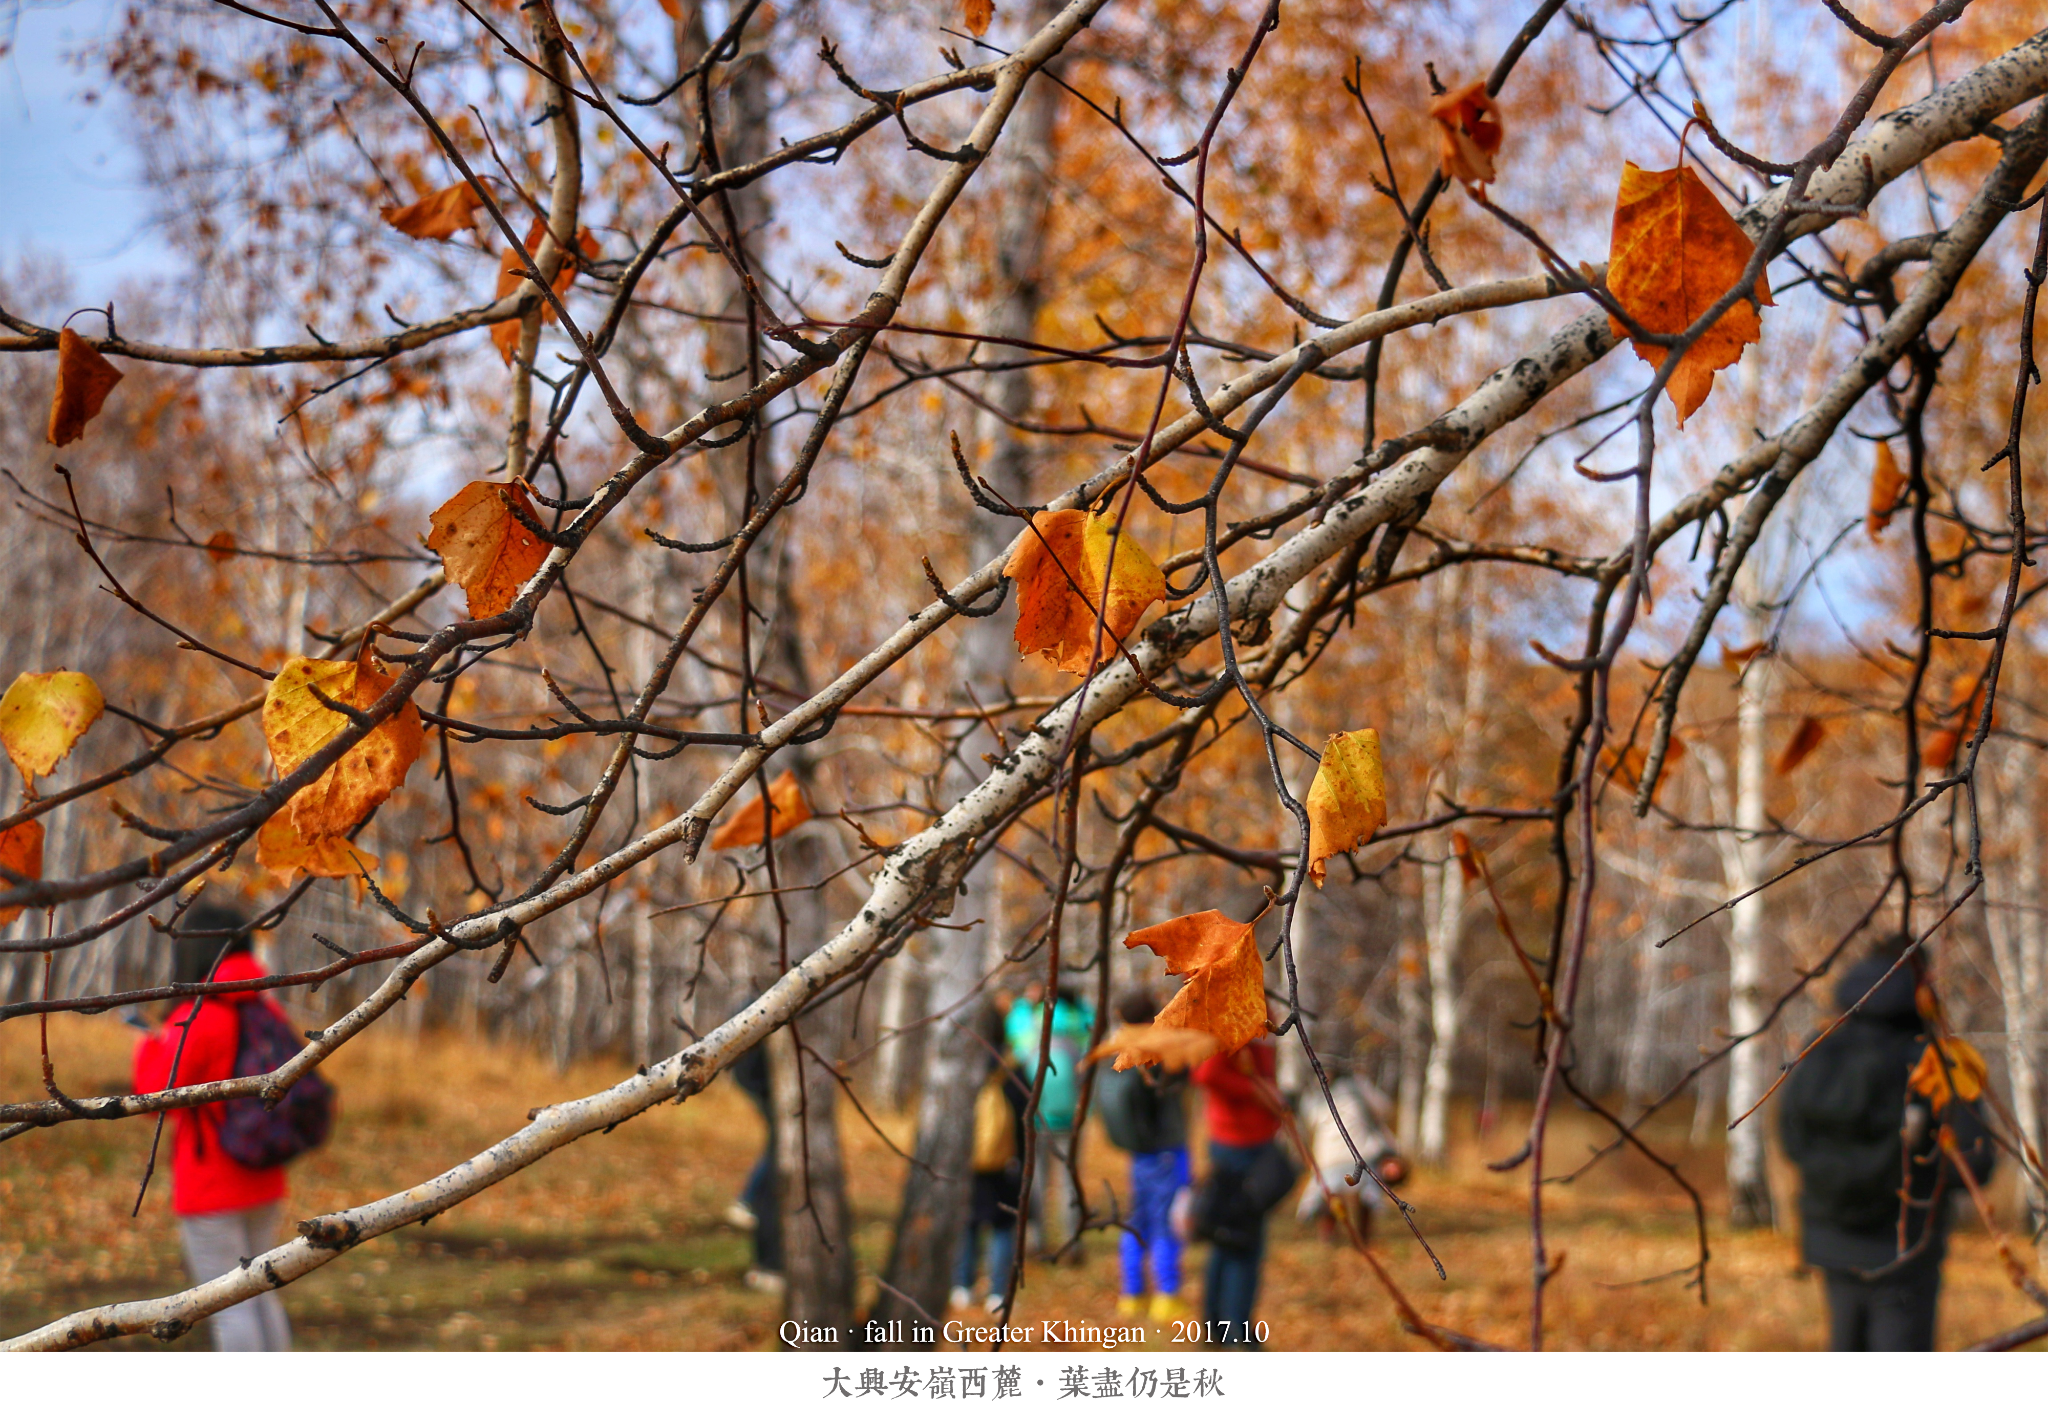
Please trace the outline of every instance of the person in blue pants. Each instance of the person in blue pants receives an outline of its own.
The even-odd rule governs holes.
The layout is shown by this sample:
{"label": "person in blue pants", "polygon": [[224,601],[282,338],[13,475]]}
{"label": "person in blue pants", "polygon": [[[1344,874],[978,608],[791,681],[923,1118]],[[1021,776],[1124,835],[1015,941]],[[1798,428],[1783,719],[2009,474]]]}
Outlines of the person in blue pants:
{"label": "person in blue pants", "polygon": [[[1173,1200],[1190,1181],[1185,1102],[1186,1074],[1149,1067],[1100,1073],[1095,1087],[1098,1113],[1113,1144],[1131,1153],[1131,1194],[1125,1229],[1120,1240],[1121,1286],[1118,1309],[1124,1316],[1148,1312],[1158,1322],[1182,1317],[1181,1243],[1169,1223]],[[1156,1000],[1141,988],[1125,995],[1118,1003],[1118,1015],[1126,1025],[1149,1023],[1156,1014]]]}

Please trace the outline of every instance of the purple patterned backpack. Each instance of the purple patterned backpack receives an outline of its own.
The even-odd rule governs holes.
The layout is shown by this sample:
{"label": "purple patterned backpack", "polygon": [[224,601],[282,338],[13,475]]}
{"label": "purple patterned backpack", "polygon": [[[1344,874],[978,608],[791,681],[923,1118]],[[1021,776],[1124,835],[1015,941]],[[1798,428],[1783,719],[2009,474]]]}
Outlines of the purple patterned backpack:
{"label": "purple patterned backpack", "polygon": [[[220,1145],[229,1157],[246,1168],[259,1171],[282,1165],[328,1140],[333,1125],[335,1093],[331,1085],[309,1071],[271,1108],[258,1097],[243,1097],[227,1101],[219,1132]],[[258,1076],[275,1070],[298,1053],[298,1042],[290,1025],[279,1011],[260,999],[238,1005],[239,1035],[233,1070],[236,1077]]]}

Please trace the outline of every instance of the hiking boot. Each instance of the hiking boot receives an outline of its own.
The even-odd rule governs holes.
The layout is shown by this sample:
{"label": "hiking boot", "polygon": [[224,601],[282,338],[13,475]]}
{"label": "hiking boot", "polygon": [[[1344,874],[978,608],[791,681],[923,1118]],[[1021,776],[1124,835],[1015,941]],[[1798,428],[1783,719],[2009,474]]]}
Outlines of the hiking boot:
{"label": "hiking boot", "polygon": [[1123,1294],[1118,1298],[1116,1310],[1120,1316],[1139,1316],[1145,1312],[1147,1305],[1147,1298],[1142,1295]]}

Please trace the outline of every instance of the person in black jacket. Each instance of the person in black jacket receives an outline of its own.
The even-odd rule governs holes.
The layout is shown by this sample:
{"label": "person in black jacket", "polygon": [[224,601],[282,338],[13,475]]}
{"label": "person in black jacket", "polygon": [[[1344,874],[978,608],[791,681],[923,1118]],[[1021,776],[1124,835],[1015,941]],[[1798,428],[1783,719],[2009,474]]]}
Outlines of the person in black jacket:
{"label": "person in black jacket", "polygon": [[1830,1324],[1829,1348],[1838,1351],[1927,1351],[1933,1348],[1940,1278],[1954,1202],[1966,1190],[1937,1140],[1944,1125],[1980,1183],[1993,1164],[1986,1130],[1972,1102],[1952,1098],[1938,1114],[1908,1083],[1930,1040],[1916,1003],[1919,957],[1904,961],[1912,940],[1893,933],[1845,972],[1836,992],[1837,1008],[1850,1016],[1810,1050],[1786,1083],[1778,1120],[1783,1146],[1800,1172],[1803,1258],[1823,1271]]}

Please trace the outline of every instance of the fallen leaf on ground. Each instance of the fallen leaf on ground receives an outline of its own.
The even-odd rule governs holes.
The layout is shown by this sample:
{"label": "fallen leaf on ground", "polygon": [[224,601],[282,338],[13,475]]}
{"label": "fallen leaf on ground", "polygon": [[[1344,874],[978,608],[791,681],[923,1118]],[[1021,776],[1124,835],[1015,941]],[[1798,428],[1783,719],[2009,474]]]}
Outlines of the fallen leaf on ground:
{"label": "fallen leaf on ground", "polygon": [[1876,443],[1865,530],[1873,540],[1879,539],[1893,516],[1900,495],[1906,482],[1905,475],[1887,441]]}
{"label": "fallen leaf on ground", "polygon": [[[500,300],[516,292],[528,278],[525,264],[515,249],[508,247],[502,252],[494,300]],[[519,345],[521,319],[513,318],[491,326],[491,338],[507,366],[513,364]],[[563,254],[563,261],[552,285],[557,298],[565,297],[574,280],[579,264],[579,251],[573,248]],[[600,254],[599,246],[588,231],[580,231],[576,244],[584,260],[595,260]],[[525,251],[532,253],[539,249],[547,227],[537,219],[524,240]],[[543,321],[555,321],[552,305],[544,302],[541,307]]]}
{"label": "fallen leaf on ground", "polygon": [[[1970,1043],[1955,1037],[1942,1037],[1939,1044],[1929,1043],[1909,1079],[1909,1090],[1927,1098],[1936,1114],[1945,1109],[1951,1098],[1951,1082],[1955,1093],[1968,1102],[1979,1099],[1990,1074],[1983,1058]],[[1940,1057],[1946,1055],[1948,1064],[1945,1072]]]}
{"label": "fallen leaf on ground", "polygon": [[81,437],[88,422],[98,415],[110,391],[123,379],[123,373],[100,354],[97,349],[66,327],[58,334],[58,372],[49,418],[47,437],[50,443],[62,448]]}
{"label": "fallen leaf on ground", "polygon": [[1482,190],[1497,177],[1494,161],[1505,135],[1500,110],[1483,79],[1435,98],[1428,107],[1429,116],[1437,124],[1440,141],[1440,166],[1445,175]]}
{"label": "fallen leaf on ground", "polygon": [[464,231],[471,230],[475,209],[483,202],[476,188],[466,180],[450,187],[439,190],[407,205],[382,207],[379,212],[386,223],[400,232],[417,239],[446,241]]}
{"label": "fallen leaf on ground", "polygon": [[1307,874],[1319,888],[1324,884],[1326,859],[1356,847],[1387,823],[1386,792],[1379,740],[1375,730],[1336,733],[1328,738],[1306,800],[1310,826]]}
{"label": "fallen leaf on ground", "polygon": [[[44,832],[40,822],[31,820],[0,832],[0,866],[25,879],[39,879],[42,874]],[[11,923],[20,915],[25,905],[14,905],[0,909],[0,925]],[[0,892],[19,886],[0,877]]]}
{"label": "fallen leaf on ground", "polygon": [[[357,661],[339,661],[293,657],[272,681],[262,712],[262,730],[280,777],[291,773],[351,724],[346,715],[323,704],[315,693],[358,710],[367,709],[391,687],[394,679],[381,670],[367,644]],[[308,843],[346,836],[402,782],[423,745],[423,726],[417,709],[409,702],[353,745],[315,781],[294,794],[287,806],[293,826]]]}
{"label": "fallen leaf on ground", "polygon": [[83,673],[61,669],[47,673],[21,673],[0,699],[0,742],[26,782],[50,774],[104,711],[104,698],[92,678]]}
{"label": "fallen leaf on ground", "polygon": [[[1678,335],[1721,299],[1741,276],[1754,251],[1754,244],[1690,167],[1650,172],[1625,162],[1613,222],[1607,285],[1620,306],[1647,331],[1662,335]],[[1739,300],[1688,349],[1666,385],[1681,427],[1709,396],[1716,372],[1738,360],[1745,345],[1761,339],[1759,307],[1773,304],[1766,275],[1758,274],[1753,300]],[[1654,368],[1663,364],[1668,349],[1635,341],[1635,353]],[[1628,335],[1622,322],[1610,315],[1610,326],[1617,339]]]}
{"label": "fallen leaf on ground", "polygon": [[1216,1038],[1218,1052],[1235,1052],[1267,1031],[1263,961],[1257,949],[1253,924],[1240,923],[1215,910],[1207,910],[1134,931],[1123,939],[1125,948],[1148,948],[1164,960],[1167,970],[1186,980],[1155,1020],[1153,1027],[1197,1030]]}
{"label": "fallen leaf on ground", "polygon": [[471,619],[494,616],[512,606],[520,590],[546,560],[550,547],[520,521],[515,509],[533,523],[541,523],[528,496],[520,484],[474,480],[434,511],[426,548],[441,555],[448,580],[465,590]]}
{"label": "fallen leaf on ground", "polygon": [[768,797],[772,813],[758,795],[718,827],[709,841],[709,848],[716,851],[761,844],[765,829],[770,837],[783,835],[812,818],[813,812],[793,770],[786,769],[770,784]]}
{"label": "fallen leaf on ground", "polygon": [[1114,1056],[1113,1070],[1122,1071],[1136,1066],[1157,1065],[1168,1071],[1186,1071],[1221,1052],[1221,1042],[1209,1032],[1191,1028],[1164,1026],[1156,1022],[1148,1024],[1123,1024],[1082,1060],[1084,1064]]}
{"label": "fallen leaf on ground", "polygon": [[[1128,530],[1118,538],[1110,521],[1088,510],[1043,511],[1033,516],[1032,531],[1022,538],[1003,571],[1018,583],[1018,613],[1014,637],[1023,655],[1038,652],[1060,669],[1078,675],[1117,656],[1116,649],[1132,633],[1145,610],[1165,596],[1164,577]],[[1108,582],[1104,633],[1098,656],[1091,657],[1098,614]]]}
{"label": "fallen leaf on ground", "polygon": [[1811,716],[1801,719],[1777,758],[1773,772],[1778,777],[1787,776],[1797,769],[1826,739],[1828,732],[1827,724]]}

